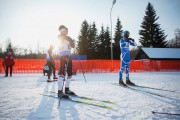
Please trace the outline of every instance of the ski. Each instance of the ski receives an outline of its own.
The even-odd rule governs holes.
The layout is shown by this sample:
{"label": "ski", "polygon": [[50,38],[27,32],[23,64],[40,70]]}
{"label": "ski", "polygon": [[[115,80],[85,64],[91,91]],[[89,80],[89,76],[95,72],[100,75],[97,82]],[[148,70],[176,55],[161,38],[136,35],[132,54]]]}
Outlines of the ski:
{"label": "ski", "polygon": [[[145,86],[135,85],[130,87],[135,87],[144,88],[156,90],[163,91],[171,92],[180,94],[174,90],[168,90],[157,88]],[[117,83],[113,83],[113,85],[120,85]]]}
{"label": "ski", "polygon": [[127,88],[138,91],[146,93],[160,97],[165,97],[163,98],[167,97],[165,96],[151,92],[138,89],[132,88],[134,87],[127,86]]}
{"label": "ski", "polygon": [[158,112],[152,111],[153,114],[162,114],[169,115],[180,116],[180,114],[167,113],[163,112]]}
{"label": "ski", "polygon": [[145,86],[136,85],[133,87],[137,87],[144,88],[157,90],[170,92],[176,93],[178,93],[174,91],[176,90],[168,90],[164,89],[156,88]]}
{"label": "ski", "polygon": [[[113,108],[112,106],[99,105],[100,104],[90,103],[91,102],[81,101],[81,100],[75,100],[70,98],[69,99],[64,99],[64,100],[71,101],[71,102],[75,102],[75,103],[81,103],[81,104],[91,105],[91,106],[101,107],[101,108],[112,109]],[[60,98],[58,96],[55,96],[50,94],[39,94],[44,96],[47,96],[47,97],[52,97],[52,98]],[[63,98],[62,98],[63,99]]]}
{"label": "ski", "polygon": [[[78,98],[87,100],[91,100],[98,101],[111,104],[117,104],[115,102],[107,100],[101,100],[89,97],[87,97],[76,95],[69,95],[69,96]],[[48,91],[51,93],[56,93],[57,95],[57,93],[53,91]]]}
{"label": "ski", "polygon": [[[123,88],[129,88],[129,89],[138,91],[146,93],[160,97],[162,97],[166,98],[166,96],[165,96],[151,92],[138,89],[132,87],[127,85],[127,86]],[[119,84],[111,84],[113,85],[120,86]]]}

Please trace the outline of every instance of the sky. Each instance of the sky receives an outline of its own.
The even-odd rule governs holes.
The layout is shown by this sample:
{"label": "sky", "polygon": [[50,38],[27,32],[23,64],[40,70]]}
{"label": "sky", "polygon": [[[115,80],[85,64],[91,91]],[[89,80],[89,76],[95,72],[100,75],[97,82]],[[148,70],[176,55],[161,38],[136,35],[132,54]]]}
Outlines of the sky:
{"label": "sky", "polygon": [[[0,46],[4,49],[6,40],[10,39],[14,46],[35,50],[37,50],[39,44],[39,49],[47,49],[51,43],[57,47],[58,45],[57,35],[59,34],[58,27],[63,24],[69,28],[69,34],[73,39],[78,40],[78,37],[82,22],[86,19],[90,23],[95,22],[99,32],[102,25],[110,27],[110,8],[111,10],[113,0],[0,0]],[[124,30],[130,30],[130,35],[140,46],[139,39],[140,37],[138,33],[141,28],[140,26],[143,20],[148,2],[151,2],[153,5],[159,18],[157,22],[161,24],[160,28],[164,29],[167,36],[167,40],[174,38],[174,33],[175,29],[180,28],[180,0],[117,0],[112,10],[112,16],[113,36],[114,34],[114,30],[118,17],[119,17]]]}

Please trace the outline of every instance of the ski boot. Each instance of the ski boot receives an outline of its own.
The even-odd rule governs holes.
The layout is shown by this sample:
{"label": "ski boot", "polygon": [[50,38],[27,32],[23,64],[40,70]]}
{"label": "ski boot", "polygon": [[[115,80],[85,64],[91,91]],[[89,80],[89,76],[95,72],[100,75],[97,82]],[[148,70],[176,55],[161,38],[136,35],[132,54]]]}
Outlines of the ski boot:
{"label": "ski boot", "polygon": [[123,81],[122,79],[119,79],[119,85],[123,87],[127,87],[127,86]]}
{"label": "ski boot", "polygon": [[128,77],[126,79],[126,84],[128,85],[135,86],[135,84],[133,82],[132,83]]}
{"label": "ski boot", "polygon": [[58,90],[57,96],[61,98],[69,99],[69,96],[63,93],[62,90]]}
{"label": "ski boot", "polygon": [[59,79],[55,76],[53,77],[54,81],[57,81]]}
{"label": "ski boot", "polygon": [[54,82],[50,79],[47,79],[47,82]]}
{"label": "ski boot", "polygon": [[68,88],[65,88],[65,94],[72,95],[77,95],[75,93]]}

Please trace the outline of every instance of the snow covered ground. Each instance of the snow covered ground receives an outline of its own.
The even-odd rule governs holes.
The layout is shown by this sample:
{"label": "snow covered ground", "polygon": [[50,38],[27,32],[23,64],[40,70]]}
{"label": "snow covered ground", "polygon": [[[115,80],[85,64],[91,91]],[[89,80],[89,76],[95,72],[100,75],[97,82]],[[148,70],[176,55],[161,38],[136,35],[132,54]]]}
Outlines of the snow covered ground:
{"label": "snow covered ground", "polygon": [[[162,97],[130,89],[119,87],[121,86],[112,85],[112,83],[118,83],[118,74],[113,73],[93,74],[86,74],[87,83],[84,82],[83,74],[79,74],[73,77],[73,80],[71,85],[71,89],[77,94],[82,96],[91,97],[104,100],[108,100],[116,102],[112,109],[107,109],[94,106],[88,105],[62,100],[60,108],[58,108],[58,99],[50,97],[40,95],[40,93],[48,93],[48,91],[57,91],[57,82],[47,83],[47,76],[42,76],[42,74],[16,74],[11,77],[6,78],[1,73],[0,78],[0,120],[22,120],[26,119],[31,120],[157,120],[161,119],[167,120],[171,119],[180,120],[180,116],[160,115],[155,115],[150,112],[153,111],[180,114],[180,72],[153,72],[149,73],[131,73],[131,80],[137,84],[140,85],[169,90],[175,90],[176,93],[169,92],[165,91],[141,88],[135,88],[137,89],[151,92],[166,96]],[[88,102],[97,103],[103,105],[111,105],[111,104],[89,100]]]}

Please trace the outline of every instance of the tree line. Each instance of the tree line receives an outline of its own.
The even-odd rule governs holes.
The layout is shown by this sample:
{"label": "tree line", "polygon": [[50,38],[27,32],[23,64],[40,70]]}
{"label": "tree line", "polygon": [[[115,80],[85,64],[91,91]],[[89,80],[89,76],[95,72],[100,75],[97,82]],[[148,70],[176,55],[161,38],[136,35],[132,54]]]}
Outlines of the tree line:
{"label": "tree line", "polygon": [[[108,25],[105,29],[104,25],[102,25],[99,34],[95,22],[91,23],[93,24],[90,24],[86,21],[88,20],[84,20],[81,25],[81,29],[79,34],[77,47],[76,50],[78,54],[84,54],[88,56],[88,59],[110,59],[111,57],[111,38],[110,31]],[[122,26],[120,21],[118,17],[117,22],[117,24],[115,30],[116,30],[115,33],[116,33],[114,38],[113,38],[115,42],[113,46],[114,52],[114,59],[118,59],[120,54],[119,40],[122,36]]]}
{"label": "tree line", "polygon": [[[77,47],[77,53],[80,54],[86,54],[88,57],[88,59],[110,59],[111,51],[110,45],[111,37],[109,29],[107,26],[105,30],[103,25],[102,24],[100,32],[98,34],[95,22],[94,21],[92,25],[85,20],[82,23],[80,32],[79,37],[79,39]],[[156,21],[160,18],[156,16],[156,12],[152,4],[150,3],[149,2],[146,8],[145,15],[143,19],[143,21],[141,25],[141,30],[139,30],[140,40],[142,47],[147,47],[164,48],[168,46],[168,42],[166,40],[167,35],[165,35],[164,30],[163,31],[161,27],[160,29],[160,24]],[[113,45],[113,59],[120,59],[120,48],[119,41],[121,37],[122,39],[122,27],[120,19],[118,17],[117,22],[115,28],[115,34],[113,38],[115,42]]]}

